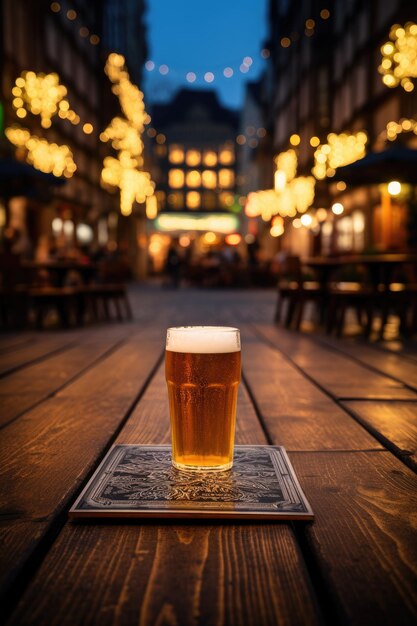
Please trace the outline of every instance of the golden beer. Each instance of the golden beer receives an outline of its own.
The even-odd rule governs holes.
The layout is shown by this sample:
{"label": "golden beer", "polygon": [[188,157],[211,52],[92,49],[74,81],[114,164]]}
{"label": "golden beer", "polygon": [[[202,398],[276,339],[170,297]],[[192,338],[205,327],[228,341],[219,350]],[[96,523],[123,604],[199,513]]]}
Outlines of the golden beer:
{"label": "golden beer", "polygon": [[169,329],[167,334],[166,369],[172,435],[173,465],[180,469],[225,470],[232,467],[238,385],[240,381],[241,359],[239,330],[225,327],[187,327],[175,329]]}

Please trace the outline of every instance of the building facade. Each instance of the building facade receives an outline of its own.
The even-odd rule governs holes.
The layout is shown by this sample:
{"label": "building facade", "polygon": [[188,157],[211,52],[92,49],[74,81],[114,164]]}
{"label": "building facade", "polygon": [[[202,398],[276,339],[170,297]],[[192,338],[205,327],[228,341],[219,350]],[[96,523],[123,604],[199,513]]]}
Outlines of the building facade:
{"label": "building facade", "polygon": [[[196,249],[211,239],[204,236],[209,232],[213,237],[213,243],[220,240],[222,236],[239,231],[240,223],[238,216],[242,208],[236,197],[236,142],[238,115],[220,104],[214,91],[181,89],[168,105],[154,105],[152,112],[152,127],[147,130],[152,139],[153,163],[152,177],[156,184],[159,216],[154,222],[149,251],[155,250],[162,257],[171,239],[185,233],[189,234]],[[151,244],[159,241],[161,246]]]}
{"label": "building facade", "polygon": [[[29,3],[23,0],[4,0],[1,6],[1,62],[2,78],[0,99],[4,109],[4,130],[0,142],[1,156],[23,160],[29,156],[25,146],[12,145],[9,139],[14,137],[7,129],[25,128],[31,136],[55,146],[69,149],[74,166],[62,172],[54,169],[54,173],[66,176],[66,184],[52,189],[48,199],[12,198],[9,202],[7,220],[20,229],[29,229],[34,248],[48,247],[48,241],[51,237],[77,244],[95,242],[104,245],[110,241],[117,246],[118,198],[103,189],[100,182],[103,157],[110,151],[98,138],[117,110],[118,102],[111,92],[111,85],[104,72],[105,59],[117,37],[110,37],[108,27],[112,2],[77,0],[71,1]],[[35,95],[34,108],[28,111],[27,103],[19,110],[20,100],[16,80],[26,80],[26,72],[55,76],[60,88],[65,87],[65,103],[52,102],[52,114],[46,122],[42,119]],[[144,9],[143,3],[135,2],[135,12],[138,22],[132,22],[132,16],[125,6],[118,16],[118,31],[134,30],[134,36],[141,29],[140,55],[133,51],[130,38],[129,51],[135,74],[140,77],[146,51],[144,44],[144,29],[140,16]],[[40,156],[35,167],[42,167],[42,160]],[[79,231],[81,236],[77,237],[78,224],[83,225]]]}
{"label": "building facade", "polygon": [[[417,95],[412,86],[389,88],[381,76],[382,48],[388,41],[394,24],[398,30],[404,23],[417,21],[417,3],[407,0],[394,0],[388,3],[381,0],[334,0],[326,2],[311,0],[295,3],[284,0],[271,0],[269,7],[270,34],[269,105],[266,123],[273,137],[273,156],[289,149],[296,150],[299,175],[316,175],[315,197],[311,212],[312,220],[309,227],[302,226],[299,219],[287,220],[285,232],[281,239],[281,246],[306,256],[313,253],[334,253],[406,249],[409,245],[407,230],[409,216],[406,196],[388,198],[386,189],[375,185],[356,188],[332,181],[336,166],[360,158],[366,152],[384,150],[387,139],[394,138],[386,130],[390,123],[412,132],[403,133],[407,145],[416,146],[413,119],[417,118]],[[317,209],[321,209],[320,219],[316,219]],[[334,157],[333,162],[326,154],[326,150]],[[365,134],[367,147],[362,151]]]}

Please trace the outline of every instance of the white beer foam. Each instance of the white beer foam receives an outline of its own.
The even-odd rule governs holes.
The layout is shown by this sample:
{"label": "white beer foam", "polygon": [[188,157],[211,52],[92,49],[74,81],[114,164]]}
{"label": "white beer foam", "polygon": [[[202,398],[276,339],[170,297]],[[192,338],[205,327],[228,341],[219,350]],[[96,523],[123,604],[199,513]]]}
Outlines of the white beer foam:
{"label": "white beer foam", "polygon": [[238,328],[214,326],[191,326],[189,327],[177,327],[168,329],[167,333],[166,350],[174,352],[202,354],[217,353],[228,353],[241,351],[240,336]]}

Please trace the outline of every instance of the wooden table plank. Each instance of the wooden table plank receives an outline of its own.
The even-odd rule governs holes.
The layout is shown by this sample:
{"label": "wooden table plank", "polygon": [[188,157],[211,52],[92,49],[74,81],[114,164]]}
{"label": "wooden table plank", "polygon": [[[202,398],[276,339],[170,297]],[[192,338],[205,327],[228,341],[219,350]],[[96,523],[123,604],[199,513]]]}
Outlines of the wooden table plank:
{"label": "wooden table plank", "polygon": [[115,348],[124,337],[126,333],[110,333],[107,338],[91,334],[82,342],[48,358],[19,370],[0,380],[0,400],[2,407],[0,415],[0,426],[4,426],[25,411],[58,390],[74,378],[80,375],[111,350]]}
{"label": "wooden table plank", "polygon": [[352,626],[368,626],[372,624],[394,624],[398,626],[413,626],[417,619],[417,533],[416,528],[417,492],[417,476],[389,452],[363,452],[341,453],[318,452],[314,453],[292,453],[291,458],[301,483],[305,489],[316,515],[316,521],[305,529],[306,537],[330,598],[335,600],[342,623]]}
{"label": "wooden table plank", "polygon": [[396,354],[389,354],[362,342],[345,340],[340,340],[326,337],[319,340],[324,342],[324,343],[368,366],[416,390],[417,390],[417,363],[409,359]]}
{"label": "wooden table plank", "polygon": [[391,378],[373,371],[336,352],[299,333],[284,330],[265,325],[256,325],[255,327],[263,337],[267,339],[289,358],[312,379],[336,399],[381,399],[389,400],[400,399],[417,401],[417,394]]}
{"label": "wooden table plank", "polygon": [[[157,521],[140,524],[82,524],[68,523],[50,551],[12,617],[10,625],[40,624],[73,626],[75,620],[86,625],[175,624],[187,625],[294,624],[306,626],[321,622],[304,563],[289,524],[221,524],[194,523],[190,525]],[[164,375],[161,368],[118,437],[118,443],[167,443],[170,437]],[[239,395],[237,442],[242,443],[265,443],[265,438],[244,388]]]}
{"label": "wooden table plank", "polygon": [[24,367],[40,359],[67,348],[73,345],[76,337],[70,333],[65,333],[60,335],[50,335],[43,337],[41,336],[32,342],[23,345],[14,350],[0,354],[0,376],[17,369],[17,368]]}
{"label": "wooden table plank", "polygon": [[362,423],[366,424],[367,428],[376,432],[382,440],[385,440],[387,447],[394,447],[398,456],[399,456],[413,468],[417,470],[417,404],[412,402],[382,402],[352,401],[341,403],[358,418]]}
{"label": "wooden table plank", "polygon": [[[112,386],[106,378],[104,386],[92,385],[90,394],[85,391],[75,402],[72,394],[57,396],[44,402],[3,429],[0,445],[0,520],[2,529],[9,538],[8,544],[0,544],[0,583],[5,593],[35,548],[39,540],[53,525],[54,520],[76,491],[80,483],[94,467],[143,387],[150,373],[160,356],[160,343],[146,337],[146,333],[132,341],[129,370],[123,360],[127,352],[124,346],[102,361],[84,376],[91,378],[95,370],[103,371],[103,367],[123,375],[124,384],[123,391],[118,385]],[[83,376],[71,384],[79,386],[82,382]],[[18,524],[15,520],[32,522],[29,524]]]}
{"label": "wooden table plank", "polygon": [[34,340],[34,335],[30,333],[22,332],[18,333],[14,333],[0,334],[0,352],[12,351],[18,348],[23,346],[24,344],[28,344]]}
{"label": "wooden table plank", "polygon": [[124,345],[113,354],[102,360],[97,365],[75,381],[58,392],[57,397],[71,397],[77,400],[83,396],[96,397],[103,393],[111,393],[112,397],[124,397],[137,390],[138,386],[135,374],[136,367],[141,372],[146,370],[147,363],[142,361],[142,355],[148,355],[149,351],[154,355],[162,355],[164,337],[160,330],[152,328],[145,330],[137,336],[133,336],[129,342]]}
{"label": "wooden table plank", "polygon": [[383,448],[380,444],[330,398],[312,383],[279,352],[260,341],[243,342],[243,371],[267,429],[277,444],[284,445],[289,451],[298,450],[358,450]]}

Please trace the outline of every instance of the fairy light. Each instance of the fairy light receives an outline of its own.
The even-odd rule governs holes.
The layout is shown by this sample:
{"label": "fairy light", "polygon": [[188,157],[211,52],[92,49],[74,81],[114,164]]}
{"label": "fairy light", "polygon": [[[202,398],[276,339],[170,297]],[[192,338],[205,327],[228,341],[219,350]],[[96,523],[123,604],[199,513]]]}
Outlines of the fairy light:
{"label": "fairy light", "polygon": [[15,82],[15,86],[13,89],[13,95],[17,96],[13,102],[13,106],[17,109],[23,108],[28,112],[41,117],[41,124],[45,129],[51,126],[51,118],[58,113],[58,108],[61,101],[66,101],[67,88],[60,83],[59,76],[54,73],[48,74],[36,73],[32,71],[22,72],[20,77]]}
{"label": "fairy light", "polygon": [[386,129],[382,134],[382,138],[386,138],[390,141],[395,141],[400,134],[405,133],[413,133],[417,136],[417,120],[404,118],[398,122],[392,121],[388,122]]}
{"label": "fairy light", "polygon": [[365,148],[368,138],[365,132],[361,131],[354,134],[347,134],[343,133],[338,135],[334,133],[330,133],[327,137],[327,143],[319,145],[314,153],[314,165],[312,172],[316,179],[322,180],[329,176],[333,176],[336,168],[352,163],[365,155]]}
{"label": "fairy light", "polygon": [[13,145],[20,148],[24,148],[27,152],[26,160],[37,169],[45,173],[51,173],[55,176],[59,177],[63,175],[68,178],[72,177],[77,168],[73,159],[73,155],[68,145],[59,145],[55,143],[50,143],[45,139],[32,135],[28,129],[11,127],[5,129],[6,136]]}
{"label": "fairy light", "polygon": [[[101,141],[106,142],[111,141],[111,145],[118,153],[117,158],[109,157],[104,159],[101,177],[103,186],[118,187],[120,191],[120,210],[123,215],[131,215],[134,201],[141,203],[147,202],[147,212],[154,213],[156,200],[154,194],[155,185],[152,181],[150,173],[139,169],[143,164],[143,146],[142,136],[146,124],[151,121],[145,109],[143,92],[131,82],[125,64],[125,59],[121,54],[113,53],[108,56],[105,67],[105,71],[113,85],[112,90],[118,97],[121,108],[125,118],[119,117],[113,118],[108,126],[100,135]],[[155,200],[149,200],[152,196]]]}
{"label": "fairy light", "polygon": [[274,160],[277,168],[274,177],[274,189],[249,193],[245,207],[245,212],[248,217],[261,217],[264,221],[268,221],[275,215],[282,217],[294,217],[299,213],[304,213],[310,208],[314,200],[316,179],[312,176],[296,176],[298,163],[296,151],[291,149],[277,155]]}
{"label": "fairy light", "polygon": [[287,182],[290,182],[296,175],[298,164],[298,159],[296,151],[292,149],[279,153],[274,160],[278,171],[282,171],[285,175]]}
{"label": "fairy light", "polygon": [[414,84],[411,79],[417,78],[417,25],[408,21],[403,27],[397,24],[393,25],[389,34],[389,41],[385,42],[381,48],[382,60],[378,70],[382,76],[382,81],[387,87],[392,88],[401,85],[406,92],[410,92],[414,90]]}

